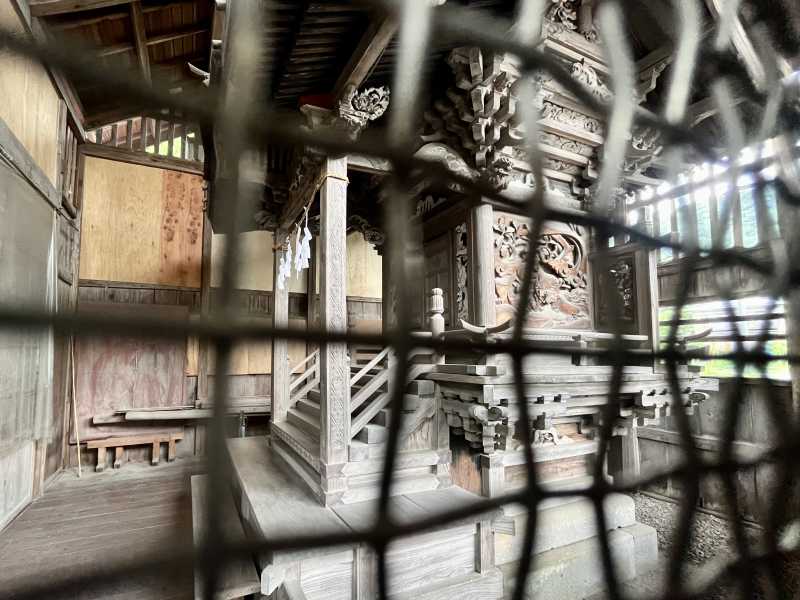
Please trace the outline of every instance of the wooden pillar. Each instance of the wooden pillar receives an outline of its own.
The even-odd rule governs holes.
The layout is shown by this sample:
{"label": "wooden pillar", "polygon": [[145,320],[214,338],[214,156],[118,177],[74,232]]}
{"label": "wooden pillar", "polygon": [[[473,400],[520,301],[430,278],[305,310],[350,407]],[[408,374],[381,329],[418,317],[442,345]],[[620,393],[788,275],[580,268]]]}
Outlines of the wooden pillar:
{"label": "wooden pillar", "polygon": [[[272,417],[273,422],[281,422],[285,420],[289,407],[289,397],[290,369],[288,353],[288,341],[284,338],[272,338],[271,377]],[[284,328],[288,326],[288,281],[284,283],[282,291],[277,284],[280,263],[287,250],[286,233],[278,229],[275,234],[273,249],[273,291],[272,322],[274,328]]]}
{"label": "wooden pillar", "polygon": [[493,210],[490,205],[482,204],[471,209],[469,217],[469,231],[470,265],[471,277],[469,286],[471,299],[470,305],[472,323],[481,326],[492,326],[496,324],[495,317],[495,296],[494,273]]}
{"label": "wooden pillar", "polygon": [[310,244],[310,251],[311,257],[307,274],[307,327],[312,328],[317,326],[318,322],[316,311],[316,285],[318,265],[316,255],[316,239],[312,237]]}
{"label": "wooden pillar", "polygon": [[[203,186],[204,201],[203,206],[203,223],[200,298],[200,317],[207,318],[211,309],[212,294],[211,281],[211,264],[213,232],[208,210],[209,206],[210,185],[209,181],[204,181]],[[209,372],[212,343],[208,338],[198,338],[198,373],[197,390],[195,402],[195,406],[209,406]],[[194,453],[198,456],[206,455],[207,443],[207,426],[203,423],[198,423],[195,427],[195,442]]]}
{"label": "wooden pillar", "polygon": [[390,258],[386,252],[387,247],[384,243],[378,250],[382,260],[382,329],[384,333],[395,324],[394,299],[394,289],[391,283],[391,271]]}
{"label": "wooden pillar", "polygon": [[[321,246],[320,283],[321,327],[326,331],[346,332],[347,327],[346,284],[347,279],[346,242],[347,202],[347,157],[336,158],[327,158],[323,166],[323,179],[320,191]],[[346,343],[326,343],[321,348],[321,434],[320,446],[321,462],[327,467],[347,463],[350,438],[350,367]],[[323,468],[323,491],[327,498],[337,490],[333,475],[336,471],[329,468]]]}

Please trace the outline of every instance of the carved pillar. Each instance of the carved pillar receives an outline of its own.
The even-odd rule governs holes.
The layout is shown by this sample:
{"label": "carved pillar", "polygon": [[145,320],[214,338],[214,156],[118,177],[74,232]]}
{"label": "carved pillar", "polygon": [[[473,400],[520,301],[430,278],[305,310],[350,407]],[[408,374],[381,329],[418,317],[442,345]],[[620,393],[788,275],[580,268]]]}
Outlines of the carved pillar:
{"label": "carved pillar", "polygon": [[484,326],[492,326],[496,324],[495,313],[495,298],[494,271],[493,210],[491,206],[483,204],[471,209],[469,217],[469,236],[470,258],[469,264],[471,275],[470,288],[472,321],[475,325]]}
{"label": "carved pillar", "polygon": [[[346,286],[347,276],[346,254],[347,198],[347,157],[336,158],[327,158],[323,166],[323,181],[320,191],[321,255],[320,274],[321,325],[324,330],[344,332],[347,328]],[[327,343],[322,346],[321,357],[321,432],[320,449],[323,466],[323,491],[328,502],[331,494],[341,490],[339,482],[343,482],[334,466],[347,463],[350,438],[350,415],[349,360],[346,343]]]}
{"label": "carved pillar", "polygon": [[[288,341],[284,338],[272,338],[272,345],[271,368],[272,422],[280,422],[285,420],[289,406],[290,369],[288,351]],[[278,230],[275,234],[275,241],[273,247],[273,304],[272,319],[273,327],[284,328],[288,326],[288,285],[284,285],[284,290],[278,289],[277,283],[278,279],[279,265],[285,254],[287,249],[285,232]]]}

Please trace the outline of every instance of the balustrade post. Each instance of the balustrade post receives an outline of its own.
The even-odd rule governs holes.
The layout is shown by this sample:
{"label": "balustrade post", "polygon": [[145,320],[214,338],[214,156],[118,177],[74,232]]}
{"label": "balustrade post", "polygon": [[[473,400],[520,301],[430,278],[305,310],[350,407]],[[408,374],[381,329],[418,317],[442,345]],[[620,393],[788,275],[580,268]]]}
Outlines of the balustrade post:
{"label": "balustrade post", "polygon": [[[433,288],[429,300],[428,318],[429,326],[434,341],[442,339],[445,329],[445,321],[443,316],[444,310],[444,305],[443,290],[439,288]],[[443,353],[433,352],[433,364],[445,364],[445,356]]]}

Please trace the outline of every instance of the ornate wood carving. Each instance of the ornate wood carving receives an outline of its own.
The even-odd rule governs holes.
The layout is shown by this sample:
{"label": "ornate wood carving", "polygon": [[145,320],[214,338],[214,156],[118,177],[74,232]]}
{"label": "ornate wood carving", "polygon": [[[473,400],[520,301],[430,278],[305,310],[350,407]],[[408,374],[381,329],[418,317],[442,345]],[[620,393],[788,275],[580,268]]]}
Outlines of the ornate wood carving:
{"label": "ornate wood carving", "polygon": [[378,227],[373,225],[365,218],[359,215],[352,215],[348,217],[348,227],[357,230],[363,234],[364,240],[376,247],[382,246],[385,242],[386,237],[384,231]]}
{"label": "ornate wood carving", "polygon": [[482,172],[485,179],[501,188],[509,182],[505,174],[511,168],[503,148],[519,144],[521,138],[514,120],[517,100],[512,88],[519,78],[519,74],[515,61],[506,55],[486,52],[476,47],[459,47],[452,51],[447,60],[455,76],[455,83],[424,115],[428,131],[421,137],[425,143],[443,141],[467,158],[469,167]]}
{"label": "ornate wood carving", "polygon": [[[591,328],[590,303],[587,281],[587,261],[583,238],[581,230],[566,231],[546,230],[540,241],[537,252],[533,291],[528,304],[529,311],[528,326],[554,328]],[[494,224],[495,247],[495,287],[497,318],[498,322],[511,318],[518,304],[525,262],[529,248],[529,228],[526,220],[508,215],[499,215]]]}
{"label": "ornate wood carving", "polygon": [[455,228],[455,237],[456,287],[456,306],[457,318],[465,320],[469,319],[468,286],[468,274],[469,270],[468,259],[468,229],[466,223],[462,223]]}
{"label": "ornate wood carving", "polygon": [[598,287],[598,322],[605,324],[610,323],[610,301],[609,294],[615,294],[616,297],[614,303],[619,311],[619,318],[624,321],[632,322],[636,321],[635,274],[634,255],[620,257],[611,264],[607,271],[602,269],[597,275]]}

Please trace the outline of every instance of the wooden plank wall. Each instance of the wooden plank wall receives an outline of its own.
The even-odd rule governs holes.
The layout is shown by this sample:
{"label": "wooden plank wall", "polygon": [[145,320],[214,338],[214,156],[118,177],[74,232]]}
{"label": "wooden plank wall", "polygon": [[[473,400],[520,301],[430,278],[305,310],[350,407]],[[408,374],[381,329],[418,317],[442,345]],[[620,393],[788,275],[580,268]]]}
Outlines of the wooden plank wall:
{"label": "wooden plank wall", "polygon": [[[775,405],[777,410],[790,415],[791,386],[789,382],[772,382],[768,386],[765,382],[750,380],[742,388],[742,404],[734,444],[734,451],[737,458],[750,460],[767,451],[777,443],[774,424],[768,403]],[[725,407],[736,383],[732,380],[720,380],[720,391],[703,402],[689,419],[696,446],[702,458],[712,460],[718,457],[721,433],[724,427]],[[643,475],[676,467],[683,461],[684,455],[678,430],[673,417],[668,417],[662,427],[641,427],[638,434]],[[752,520],[761,520],[769,509],[765,501],[774,496],[776,481],[774,469],[770,464],[758,468],[745,470],[737,474],[736,483],[742,517]],[[701,483],[701,501],[704,508],[723,512],[729,510],[724,488],[719,478],[708,476]],[[680,500],[684,492],[680,478],[669,478],[651,486],[652,491]]]}
{"label": "wooden plank wall", "polygon": [[[11,130],[52,183],[56,185],[58,175],[59,109],[61,101],[45,69],[41,66],[12,53],[0,49],[0,117]],[[24,36],[25,29],[10,0],[0,0],[0,26]]]}
{"label": "wooden plank wall", "polygon": [[[739,297],[764,293],[766,279],[739,265],[724,267],[715,266],[710,259],[701,259],[695,263],[691,273],[688,291],[688,302],[700,302],[718,299],[719,295],[718,280],[731,285],[734,296]],[[681,275],[686,266],[685,258],[658,265],[659,301],[660,305],[672,305],[676,302],[681,282]],[[772,260],[770,251],[765,245],[747,250],[742,250],[755,260],[768,263]]]}
{"label": "wooden plank wall", "polygon": [[[72,396],[69,336],[56,333],[54,337],[54,369],[53,392],[52,427],[53,435],[47,447],[45,470],[45,478],[52,476],[65,464],[69,448],[67,444],[71,418],[69,410]],[[80,240],[80,231],[78,225],[69,216],[59,215],[58,219],[57,252],[57,280],[56,284],[57,300],[57,311],[68,314],[75,310],[77,304],[78,284],[78,260]]]}

